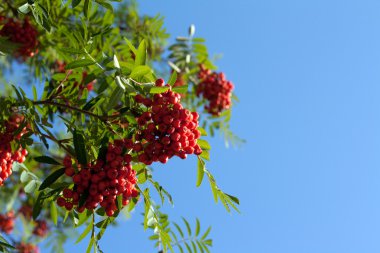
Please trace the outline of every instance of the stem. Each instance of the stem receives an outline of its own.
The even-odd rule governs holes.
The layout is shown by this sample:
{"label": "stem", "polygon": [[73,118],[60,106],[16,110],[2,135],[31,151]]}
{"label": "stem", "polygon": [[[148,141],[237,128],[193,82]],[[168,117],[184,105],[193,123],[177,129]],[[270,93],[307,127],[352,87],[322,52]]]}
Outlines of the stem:
{"label": "stem", "polygon": [[58,95],[58,90],[62,87],[64,86],[64,82],[66,82],[68,78],[72,73],[72,70],[69,70],[66,74],[65,78],[62,80],[55,90],[56,91],[49,96],[51,97],[55,97],[53,96]]}
{"label": "stem", "polygon": [[120,114],[114,115],[109,116],[107,115],[104,116],[95,114],[89,111],[85,110],[75,107],[69,105],[63,104],[48,100],[45,100],[41,101],[35,101],[34,100],[33,105],[50,105],[59,107],[73,110],[90,116],[98,119],[104,123],[109,130],[110,131],[114,134],[116,135],[120,135],[112,129],[111,124],[108,120],[108,119],[112,119],[116,118],[121,115]]}
{"label": "stem", "polygon": [[44,101],[34,101],[33,104],[36,105],[51,105],[59,107],[73,110],[81,113],[86,114],[95,118],[102,120],[106,120],[108,117],[95,114],[89,111],[84,110],[79,108],[64,104],[59,103],[52,101],[46,100],[42,100]]}
{"label": "stem", "polygon": [[153,83],[142,83],[138,82],[135,80],[131,78],[128,78],[128,80],[130,80],[135,83],[141,85],[146,85],[155,84]]}
{"label": "stem", "polygon": [[46,134],[40,133],[40,135],[48,139],[53,141],[54,142],[58,144],[58,146],[65,150],[68,154],[71,154],[71,152],[67,147],[63,145],[61,141],[56,139],[54,136],[51,136]]}

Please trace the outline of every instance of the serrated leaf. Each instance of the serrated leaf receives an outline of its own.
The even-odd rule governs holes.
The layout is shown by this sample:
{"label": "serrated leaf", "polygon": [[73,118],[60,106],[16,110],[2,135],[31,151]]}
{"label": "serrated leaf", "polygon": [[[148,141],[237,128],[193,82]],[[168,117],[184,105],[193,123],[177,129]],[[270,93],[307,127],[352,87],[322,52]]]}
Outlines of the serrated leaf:
{"label": "serrated leaf", "polygon": [[113,12],[113,9],[112,4],[109,3],[105,1],[101,0],[95,0],[98,4],[109,10]]}
{"label": "serrated leaf", "polygon": [[48,156],[38,156],[40,157],[35,157],[34,160],[40,163],[50,164],[55,165],[60,165],[60,163],[54,159]]}
{"label": "serrated leaf", "polygon": [[82,225],[83,223],[87,221],[90,216],[92,215],[92,211],[91,210],[87,210],[83,212],[78,214],[78,221],[76,225],[78,227]]}
{"label": "serrated leaf", "polygon": [[24,188],[24,190],[25,192],[30,194],[34,192],[36,189],[38,185],[38,181],[35,180],[31,180],[31,182],[30,180]]}
{"label": "serrated leaf", "polygon": [[211,230],[211,226],[209,227],[208,228],[201,238],[201,240],[205,240],[209,234]]}
{"label": "serrated leaf", "polygon": [[164,86],[165,87],[160,87],[154,86],[150,89],[149,93],[153,94],[162,93],[168,91],[170,87]]}
{"label": "serrated leaf", "polygon": [[86,253],[90,253],[93,245],[94,243],[94,238],[91,238],[91,239],[87,247],[86,252]]}
{"label": "serrated leaf", "polygon": [[204,128],[200,127],[196,128],[199,130],[202,136],[207,136],[207,132]]}
{"label": "serrated leaf", "polygon": [[186,242],[184,242],[185,245],[188,251],[188,253],[192,253],[191,249],[188,243]]}
{"label": "serrated leaf", "polygon": [[89,11],[91,2],[89,1],[91,0],[85,0],[84,5],[83,12],[85,17],[88,18]]}
{"label": "serrated leaf", "polygon": [[135,66],[139,66],[144,65],[146,64],[147,56],[146,40],[142,40],[137,50],[137,52],[135,62]]}
{"label": "serrated leaf", "polygon": [[2,241],[0,241],[0,245],[5,246],[5,247],[15,249],[15,247],[6,242]]}
{"label": "serrated leaf", "polygon": [[87,111],[91,109],[98,103],[100,99],[103,99],[99,96],[94,98],[93,98],[84,105],[82,109]]}
{"label": "serrated leaf", "polygon": [[53,223],[57,226],[58,220],[58,211],[56,206],[55,203],[52,202],[50,205],[50,212]]}
{"label": "serrated leaf", "polygon": [[175,71],[173,71],[169,79],[168,84],[171,86],[173,86],[175,83],[177,79],[177,72]]}
{"label": "serrated leaf", "polygon": [[80,4],[81,0],[72,0],[72,8],[74,8]]}
{"label": "serrated leaf", "polygon": [[80,164],[86,165],[87,163],[87,155],[85,144],[85,140],[82,131],[76,130],[75,128],[73,135],[73,139],[76,156],[77,159]]}
{"label": "serrated leaf", "polygon": [[125,41],[130,49],[133,53],[135,56],[137,54],[137,50],[130,41],[126,38],[124,38]]}
{"label": "serrated leaf", "polygon": [[190,236],[192,235],[191,229],[190,225],[186,219],[182,217],[182,219],[186,226],[189,237]]}
{"label": "serrated leaf", "polygon": [[193,252],[196,253],[198,252],[197,249],[196,245],[194,241],[191,241],[192,249],[193,247]]}
{"label": "serrated leaf", "polygon": [[179,249],[181,253],[184,253],[184,251],[181,245],[177,244],[177,246]]}
{"label": "serrated leaf", "polygon": [[124,84],[123,84],[121,79],[120,76],[116,76],[115,78],[115,82],[119,87],[123,89],[124,92],[125,88]]}
{"label": "serrated leaf", "polygon": [[173,88],[172,90],[177,93],[184,94],[188,92],[188,85],[184,85],[180,86],[174,87]]}
{"label": "serrated leaf", "polygon": [[183,239],[184,237],[184,232],[183,234],[182,230],[177,223],[173,222],[173,224],[176,228],[180,234]]}
{"label": "serrated leaf", "polygon": [[239,199],[236,197],[225,193],[225,195],[229,197],[233,202],[239,205],[240,203]]}
{"label": "serrated leaf", "polygon": [[124,90],[119,86],[117,86],[111,95],[111,96],[106,107],[106,110],[109,111],[114,108],[121,99],[124,93]]}
{"label": "serrated leaf", "polygon": [[116,55],[114,55],[113,58],[114,67],[118,69],[120,69],[120,65]]}
{"label": "serrated leaf", "polygon": [[24,14],[25,14],[29,13],[30,9],[29,8],[29,3],[26,3],[24,4],[18,8],[18,12],[19,11]]}
{"label": "serrated leaf", "polygon": [[197,173],[197,180],[196,185],[198,188],[201,184],[203,180],[204,176],[204,163],[199,160],[198,159],[197,168],[198,168]]}
{"label": "serrated leaf", "polygon": [[56,170],[47,177],[42,183],[39,188],[39,191],[41,191],[45,189],[54,183],[60,177],[65,173],[65,168],[61,168],[61,169]]}
{"label": "serrated leaf", "polygon": [[138,79],[146,75],[147,74],[151,73],[153,71],[147,66],[138,66],[134,68],[131,73],[130,76],[131,79]]}
{"label": "serrated leaf", "polygon": [[44,193],[42,192],[40,192],[34,205],[33,204],[33,209],[32,216],[33,214],[33,219],[36,220],[39,215],[41,211],[44,200]]}
{"label": "serrated leaf", "polygon": [[90,232],[92,230],[93,224],[91,221],[86,228],[78,238],[75,243],[76,244],[83,240]]}
{"label": "serrated leaf", "polygon": [[24,170],[24,172],[23,170],[20,176],[20,180],[23,184],[24,183],[28,182],[31,177],[29,173],[29,172]]}
{"label": "serrated leaf", "polygon": [[197,139],[197,143],[202,149],[206,150],[210,150],[211,148],[210,144],[205,140],[203,140],[199,139],[198,141]]}
{"label": "serrated leaf", "polygon": [[73,69],[81,67],[89,66],[94,64],[96,63],[92,60],[88,59],[81,59],[79,60],[78,60],[71,62],[65,66],[65,68],[66,70]]}
{"label": "serrated leaf", "polygon": [[200,222],[198,218],[196,220],[196,229],[195,236],[198,236],[200,231]]}
{"label": "serrated leaf", "polygon": [[209,161],[210,159],[210,154],[208,150],[202,150],[202,152],[199,156],[204,159]]}

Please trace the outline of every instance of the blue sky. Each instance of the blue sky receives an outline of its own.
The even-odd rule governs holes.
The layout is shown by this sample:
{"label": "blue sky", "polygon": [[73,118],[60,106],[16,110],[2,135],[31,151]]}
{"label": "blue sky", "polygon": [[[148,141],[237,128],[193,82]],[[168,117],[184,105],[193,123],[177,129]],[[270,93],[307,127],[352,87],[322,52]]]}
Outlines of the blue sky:
{"label": "blue sky", "polygon": [[[221,138],[212,139],[212,161],[209,165],[219,184],[225,191],[239,197],[241,201],[241,214],[228,214],[220,204],[214,205],[208,184],[203,184],[201,188],[195,188],[196,172],[196,159],[170,161],[168,166],[156,168],[155,175],[174,197],[175,207],[164,206],[164,210],[169,213],[172,220],[179,222],[181,215],[193,221],[197,216],[204,227],[212,225],[211,237],[215,240],[212,252],[285,253],[371,253],[380,251],[380,155],[380,26],[380,1],[321,0],[317,1],[241,0],[229,1],[203,0],[183,1],[145,1],[140,4],[141,11],[151,14],[161,13],[166,19],[166,27],[172,35],[186,34],[188,25],[195,23],[199,37],[206,37],[208,47],[213,54],[223,53],[223,57],[217,64],[235,84],[236,92],[241,101],[233,110],[232,130],[248,141],[241,149],[226,149]],[[138,210],[132,218],[107,232],[101,245],[105,252],[157,252],[140,225],[142,220]],[[84,242],[77,247],[67,246],[74,252],[80,252],[86,246]]]}

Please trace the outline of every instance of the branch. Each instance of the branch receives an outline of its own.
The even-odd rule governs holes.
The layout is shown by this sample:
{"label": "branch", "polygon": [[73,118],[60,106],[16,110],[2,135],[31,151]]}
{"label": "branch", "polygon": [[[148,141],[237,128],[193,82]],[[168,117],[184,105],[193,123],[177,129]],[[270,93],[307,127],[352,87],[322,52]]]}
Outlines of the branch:
{"label": "branch", "polygon": [[79,108],[64,104],[59,103],[52,101],[46,100],[42,100],[44,101],[33,101],[33,104],[36,105],[50,105],[59,107],[73,110],[81,113],[86,114],[93,117],[103,121],[104,120],[108,119],[108,116],[103,116],[95,114],[89,111],[84,110]]}

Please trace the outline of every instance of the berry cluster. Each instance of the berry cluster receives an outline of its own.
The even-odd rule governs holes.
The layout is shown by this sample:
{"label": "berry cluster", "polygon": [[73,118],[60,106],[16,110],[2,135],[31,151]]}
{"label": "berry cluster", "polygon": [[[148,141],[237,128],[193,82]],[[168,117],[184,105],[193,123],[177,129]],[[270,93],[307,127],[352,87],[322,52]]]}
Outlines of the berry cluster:
{"label": "berry cluster", "polygon": [[[132,156],[126,153],[127,148],[125,141],[115,139],[114,144],[109,144],[104,162],[101,158],[94,163],[86,166],[79,166],[75,169],[69,156],[64,159],[65,173],[72,178],[74,185],[73,189],[64,188],[63,195],[57,199],[58,205],[71,211],[75,206],[80,213],[86,209],[91,210],[96,209],[99,205],[104,208],[107,215],[112,216],[117,209],[117,197],[122,196],[122,205],[124,206],[129,203],[130,198],[137,197],[138,191],[134,188],[137,182],[136,173],[132,168],[131,164]],[[79,206],[79,200],[83,200],[83,205]]]}
{"label": "berry cluster", "polygon": [[15,222],[15,216],[13,211],[9,211],[8,213],[4,214],[0,214],[0,230],[5,233],[8,234],[10,234],[13,230]]}
{"label": "berry cluster", "polygon": [[[139,127],[138,132],[135,136],[135,142],[130,141],[133,145],[133,151],[138,152],[138,161],[148,165],[158,161],[165,163],[175,155],[183,159],[189,154],[194,154],[198,155],[203,152],[197,142],[201,135],[200,131],[197,128],[199,115],[195,112],[184,109],[180,103],[181,95],[170,90],[163,93],[154,95],[152,99],[143,96],[139,94],[134,97],[136,102],[142,104],[146,107],[146,111],[139,116],[137,120]],[[159,87],[166,85],[163,79],[158,79],[155,84]]]}
{"label": "berry cluster", "polygon": [[13,141],[16,139],[19,140],[27,131],[27,126],[14,137],[14,132],[19,128],[20,124],[24,121],[24,116],[17,114],[13,114],[5,124],[5,129],[4,133],[0,133],[0,185],[3,185],[4,181],[12,174],[12,166],[14,161],[21,163],[23,163],[28,153],[27,149],[20,148],[14,152],[12,152],[11,143]]}
{"label": "berry cluster", "polygon": [[231,104],[231,97],[234,86],[230,81],[226,80],[224,73],[220,73],[212,72],[201,65],[199,70],[198,76],[201,81],[197,86],[196,91],[197,97],[202,95],[204,99],[208,100],[208,104],[204,107],[209,113],[216,116],[220,114],[224,110],[230,108]]}
{"label": "berry cluster", "polygon": [[24,216],[26,220],[30,220],[32,217],[33,209],[30,205],[26,204],[24,204],[19,208],[18,213],[23,215]]}
{"label": "berry cluster", "polygon": [[25,18],[23,22],[2,16],[0,16],[0,23],[4,24],[0,32],[0,36],[8,37],[9,40],[14,43],[19,44],[17,51],[15,52],[15,56],[25,59],[25,58],[34,56],[38,52],[37,48],[38,42],[37,38],[38,34],[37,30],[31,24],[28,18]]}
{"label": "berry cluster", "polygon": [[21,242],[17,245],[16,246],[17,252],[20,253],[38,253],[40,252],[38,247],[35,245]]}
{"label": "berry cluster", "polygon": [[35,223],[35,228],[34,226],[33,234],[40,237],[45,237],[47,234],[49,230],[47,223],[45,220],[37,220]]}

